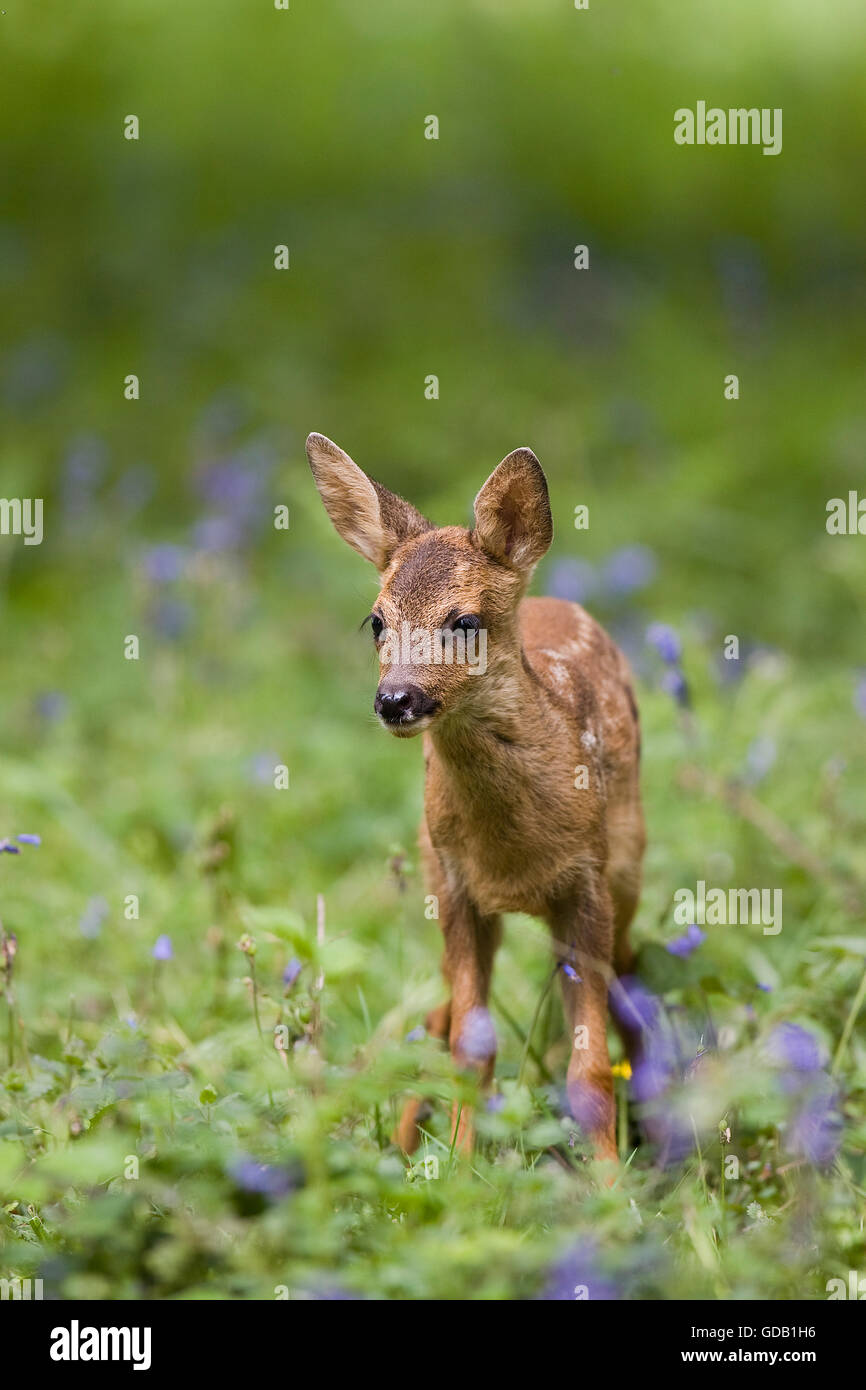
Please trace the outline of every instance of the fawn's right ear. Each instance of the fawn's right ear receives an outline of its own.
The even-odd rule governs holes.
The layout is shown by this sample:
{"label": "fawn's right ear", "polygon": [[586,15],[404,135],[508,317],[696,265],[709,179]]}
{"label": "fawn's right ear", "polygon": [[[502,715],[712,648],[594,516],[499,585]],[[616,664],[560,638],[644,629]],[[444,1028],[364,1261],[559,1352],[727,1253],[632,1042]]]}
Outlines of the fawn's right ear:
{"label": "fawn's right ear", "polygon": [[311,432],[306,441],[306,451],[316,484],[327,512],[336,529],[346,542],[383,572],[397,548],[406,540],[432,529],[431,524],[409,504],[367,476],[344,451],[323,435]]}

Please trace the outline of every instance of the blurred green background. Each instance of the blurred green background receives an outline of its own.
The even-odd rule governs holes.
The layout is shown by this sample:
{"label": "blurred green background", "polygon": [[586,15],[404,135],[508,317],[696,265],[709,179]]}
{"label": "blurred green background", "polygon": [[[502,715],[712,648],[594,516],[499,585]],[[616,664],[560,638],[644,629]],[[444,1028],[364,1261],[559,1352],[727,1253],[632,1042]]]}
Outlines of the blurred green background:
{"label": "blurred green background", "polygon": [[[233,1097],[250,1084],[254,1038],[233,935],[260,910],[262,985],[276,995],[290,945],[313,964],[316,894],[326,896],[329,930],[360,948],[329,968],[330,1055],[345,1065],[375,1037],[399,1038],[436,1000],[437,925],[425,920],[413,844],[421,797],[421,750],[384,739],[371,716],[376,673],[368,635],[356,632],[375,592],[375,574],[332,533],[305,465],[303,438],[318,429],[439,523],[468,522],[476,489],[509,449],[531,444],[548,474],[557,536],[534,589],[584,599],[626,647],[640,675],[650,847],[638,939],[665,940],[671,892],[699,878],[786,885],[786,931],[777,939],[714,941],[712,971],[732,1018],[761,979],[783,992],[757,1004],[772,1018],[807,1017],[832,1054],[860,977],[859,947],[810,955],[817,933],[855,940],[844,885],[865,882],[864,538],[826,535],[826,501],[866,485],[866,268],[862,211],[866,13],[856,1],[601,4],[577,12],[566,0],[447,0],[426,4],[198,0],[8,3],[0,21],[0,73],[6,113],[0,229],[0,492],[46,499],[43,545],[0,537],[3,708],[0,738],[0,833],[40,832],[43,847],[1,863],[0,916],[19,937],[17,997],[32,1052],[59,1063],[73,1033],[103,1084],[102,1038],[129,1012],[152,1021],[150,1070],[173,1066]],[[754,784],[826,868],[826,880],[787,863],[756,829],[675,790],[683,757]],[[77,1113],[130,1146],[124,1117],[24,1078],[19,1046],[2,1114],[16,1164]],[[783,108],[784,149],[676,147],[672,113],[696,104]],[[716,1281],[692,1235],[693,1268],[654,1288],[775,1293],[811,1297],[818,1276],[738,1254]],[[175,1265],[133,1250],[123,1291],[201,1292],[214,1252],[184,1227]],[[502,952],[500,994],[526,1026],[547,970],[543,934],[524,926]],[[394,1254],[389,1216],[362,1260],[382,1258],[387,1296],[448,1296],[434,1252]],[[643,635],[659,619],[679,629],[695,712],[683,731]],[[512,1296],[533,1260],[499,1277],[474,1223],[474,1188],[462,1187],[465,1296],[487,1270],[484,1296]],[[222,805],[236,820],[229,886],[214,898],[200,866]],[[119,1297],[95,1254],[77,1255],[62,1271],[65,1292]],[[861,1202],[843,1182],[826,1206],[847,1260]],[[858,1079],[852,1163],[863,1164],[863,1047],[856,1028],[845,1049]],[[224,1142],[261,1150],[260,1111],[229,1112]],[[339,1258],[347,1235],[307,1247],[299,1269]],[[150,950],[161,932],[175,944],[157,996]],[[550,1229],[529,1198],[514,1229]],[[387,1124],[377,1110],[369,1151],[387,1150]],[[740,637],[741,663],[720,661],[725,635]],[[234,1293],[259,1288],[241,1257]],[[126,634],[141,638],[140,661],[123,660]],[[274,765],[289,767],[289,792],[273,790]],[[338,1201],[323,1181],[314,1220]],[[140,919],[123,917],[126,895],[141,895]],[[273,529],[276,505],[290,507],[290,530]],[[571,524],[578,503],[591,508],[587,532]],[[140,400],[123,398],[127,374],[140,377]],[[740,400],[724,399],[727,374],[739,375]],[[589,246],[590,269],[574,269],[576,245]],[[123,138],[127,115],[139,117],[140,139]],[[345,1164],[374,1163],[358,1141]],[[290,269],[273,268],[279,244],[289,246]],[[439,118],[439,140],[423,138],[428,115]],[[60,1200],[37,1182],[28,1198]]]}

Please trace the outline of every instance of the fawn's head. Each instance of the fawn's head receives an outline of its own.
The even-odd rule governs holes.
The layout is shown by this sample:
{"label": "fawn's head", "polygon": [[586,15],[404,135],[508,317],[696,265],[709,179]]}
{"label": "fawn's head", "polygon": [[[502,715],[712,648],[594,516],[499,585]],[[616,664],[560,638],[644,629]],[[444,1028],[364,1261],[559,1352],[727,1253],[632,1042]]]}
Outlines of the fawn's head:
{"label": "fawn's head", "polygon": [[376,566],[382,583],[369,619],[381,666],[374,709],[384,727],[402,738],[419,733],[435,720],[473,713],[482,714],[507,657],[519,654],[516,610],[533,568],[552,542],[552,524],[547,487],[542,468],[530,448],[519,448],[507,456],[489,477],[475,499],[475,524],[472,530],[457,526],[436,528],[412,506],[370,478],[340,448],[320,434],[310,434],[306,447],[316,485],[335,528],[348,544]]}

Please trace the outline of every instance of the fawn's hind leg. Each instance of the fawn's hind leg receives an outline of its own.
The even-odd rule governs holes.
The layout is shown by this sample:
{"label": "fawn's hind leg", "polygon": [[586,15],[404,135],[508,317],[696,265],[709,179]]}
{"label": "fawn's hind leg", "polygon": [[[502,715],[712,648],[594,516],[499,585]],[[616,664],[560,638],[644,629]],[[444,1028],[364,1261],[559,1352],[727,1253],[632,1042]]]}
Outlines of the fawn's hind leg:
{"label": "fawn's hind leg", "polygon": [[[637,908],[640,896],[642,859],[645,846],[645,832],[640,802],[631,801],[618,813],[609,814],[610,856],[607,869],[607,879],[612,903],[614,924],[613,965],[617,978],[634,973],[635,954],[629,938],[629,929]],[[614,997],[612,1016],[629,1062],[634,1062],[640,1041],[640,1030],[631,1027]],[[612,993],[616,994],[617,987],[614,982]]]}
{"label": "fawn's hind leg", "polygon": [[[406,1154],[411,1154],[417,1149],[421,1137],[419,1127],[429,1116],[431,1109],[430,1101],[422,1097],[412,1096],[405,1103],[393,1139]],[[450,1030],[451,1002],[447,1000],[429,1013],[425,1021],[426,1032],[432,1037],[444,1041],[448,1039]]]}

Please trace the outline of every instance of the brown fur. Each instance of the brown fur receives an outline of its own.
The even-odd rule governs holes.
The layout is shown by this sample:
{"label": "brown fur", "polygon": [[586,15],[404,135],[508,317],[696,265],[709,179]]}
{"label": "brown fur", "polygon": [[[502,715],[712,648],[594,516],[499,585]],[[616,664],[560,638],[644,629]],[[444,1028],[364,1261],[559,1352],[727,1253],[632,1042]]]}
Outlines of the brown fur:
{"label": "brown fur", "polygon": [[[572,1109],[602,1158],[616,1158],[613,1084],[606,1037],[607,993],[612,973],[631,968],[628,930],[639,895],[644,836],[638,777],[640,740],[635,699],[626,660],[605,632],[579,605],[555,599],[522,597],[533,568],[550,544],[552,529],[545,477],[530,449],[516,450],[495,470],[475,500],[475,528],[433,528],[412,507],[370,480],[338,447],[316,435],[307,440],[311,466],[330,517],[345,539],[378,566],[382,583],[374,611],[389,629],[406,622],[433,631],[459,615],[478,614],[487,633],[487,671],[478,675],[465,665],[414,665],[403,672],[382,662],[380,689],[410,682],[439,704],[436,713],[417,722],[424,729],[426,781],[421,843],[430,890],[438,896],[450,1001],[427,1019],[432,1034],[448,1038],[454,1058],[465,1065],[461,1040],[469,1011],[486,1007],[503,912],[528,912],[549,922],[557,956],[572,963],[583,983],[562,978],[568,1036],[585,1024],[589,1045],[572,1048],[567,1083]],[[419,1102],[409,1102],[397,1132],[407,1152],[416,1145]],[[471,1117],[463,1114],[458,1142],[471,1145]],[[493,1078],[493,1058],[478,1069],[485,1084]],[[587,768],[588,787],[575,788],[578,768]],[[393,729],[404,737],[415,729]]]}

